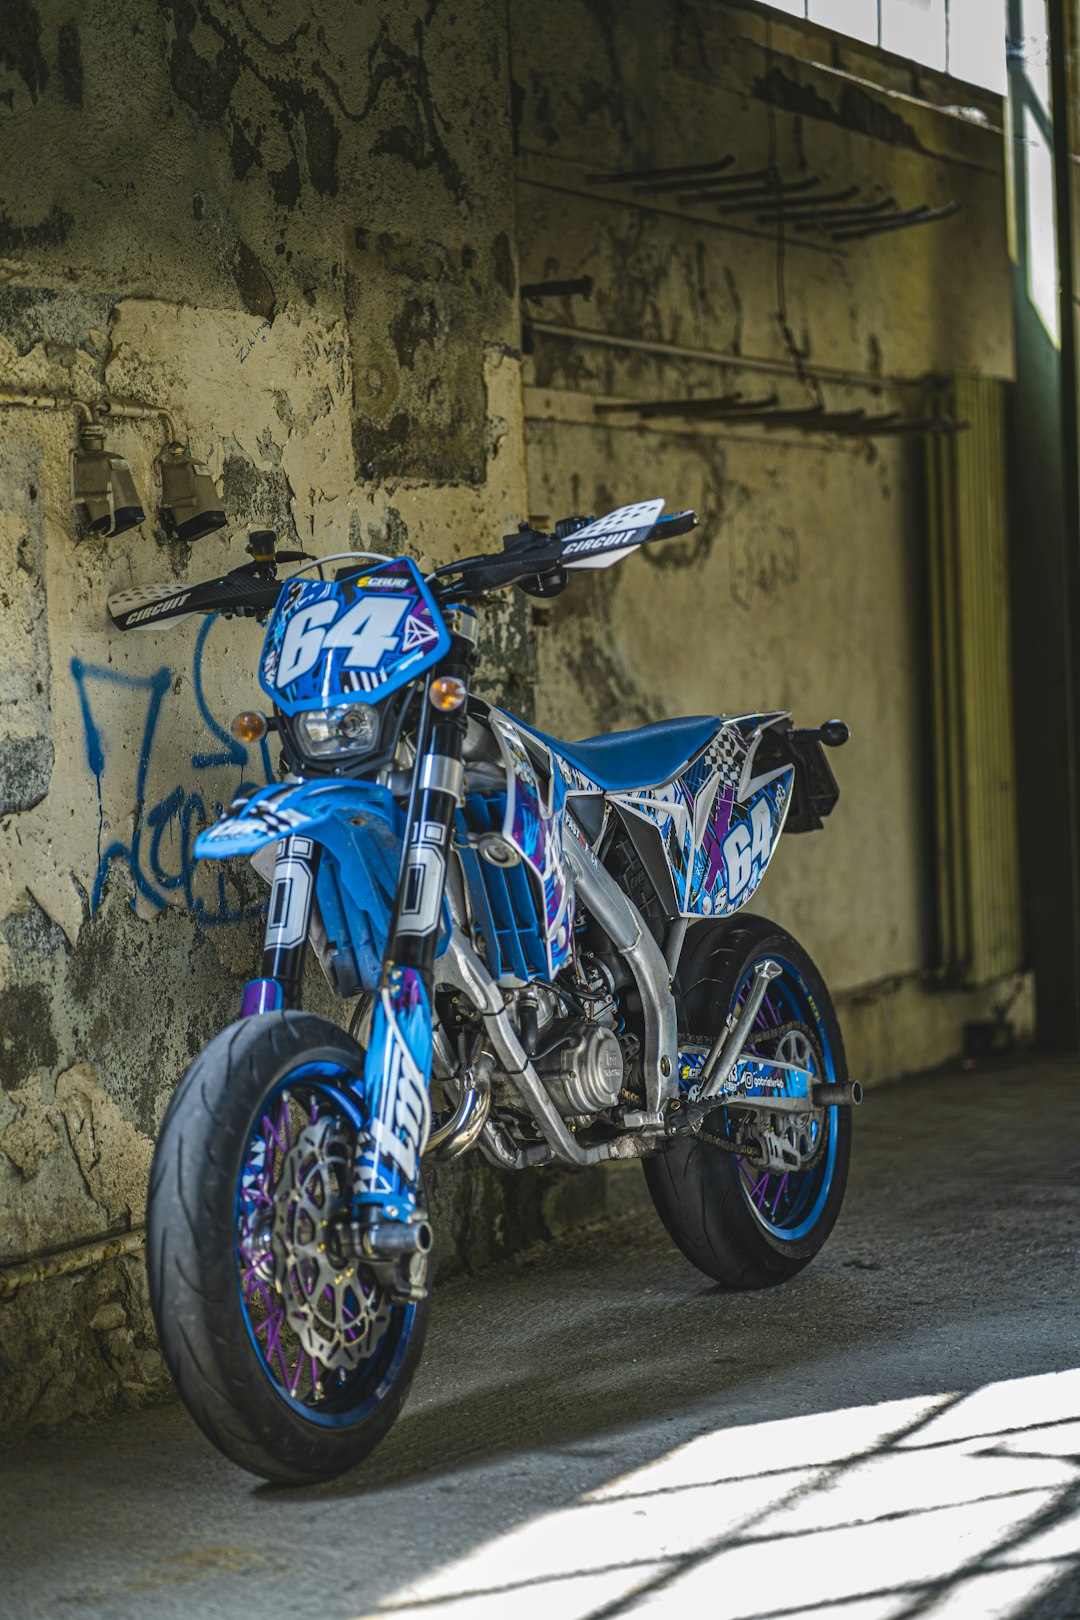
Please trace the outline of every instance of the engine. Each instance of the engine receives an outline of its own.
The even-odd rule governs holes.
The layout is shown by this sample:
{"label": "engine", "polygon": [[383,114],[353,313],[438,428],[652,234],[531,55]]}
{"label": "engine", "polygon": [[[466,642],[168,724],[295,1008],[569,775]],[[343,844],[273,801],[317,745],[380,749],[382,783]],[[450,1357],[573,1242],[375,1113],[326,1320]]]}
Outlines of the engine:
{"label": "engine", "polygon": [[556,1105],[565,1116],[588,1116],[614,1106],[618,1102],[624,1076],[623,1052],[619,1040],[612,1029],[583,1020],[561,1027],[559,1047],[534,1060],[536,1070]]}

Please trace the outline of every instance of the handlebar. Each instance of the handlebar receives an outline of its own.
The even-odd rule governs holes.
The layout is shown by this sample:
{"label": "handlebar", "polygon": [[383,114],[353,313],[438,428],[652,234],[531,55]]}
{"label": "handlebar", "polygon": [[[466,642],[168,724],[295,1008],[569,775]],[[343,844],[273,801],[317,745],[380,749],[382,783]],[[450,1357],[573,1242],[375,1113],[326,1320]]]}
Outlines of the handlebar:
{"label": "handlebar", "polygon": [[589,539],[574,539],[594,519],[575,517],[559,520],[552,535],[523,524],[516,533],[505,537],[503,553],[481,554],[443,566],[429,577],[429,581],[444,600],[467,600],[516,583],[530,595],[551,596],[566,588],[568,569],[608,566],[601,559],[651,543],[689,533],[698,524],[697,514],[689,510],[658,519],[647,532],[618,530]]}
{"label": "handlebar", "polygon": [[[559,520],[552,535],[523,524],[516,534],[505,537],[502,553],[482,554],[445,565],[428,576],[428,582],[439,602],[467,601],[513,584],[536,596],[552,596],[566,587],[570,569],[605,567],[620,553],[690,532],[698,523],[695,512],[685,511],[660,518],[646,530],[613,530],[588,536],[582,531],[595,520],[577,517]],[[143,628],[200,613],[263,617],[272,611],[288,581],[277,579],[277,564],[309,559],[307,552],[275,551],[268,535],[253,560],[215,579],[179,589],[162,586],[122,592],[110,599],[108,612],[120,630]]]}

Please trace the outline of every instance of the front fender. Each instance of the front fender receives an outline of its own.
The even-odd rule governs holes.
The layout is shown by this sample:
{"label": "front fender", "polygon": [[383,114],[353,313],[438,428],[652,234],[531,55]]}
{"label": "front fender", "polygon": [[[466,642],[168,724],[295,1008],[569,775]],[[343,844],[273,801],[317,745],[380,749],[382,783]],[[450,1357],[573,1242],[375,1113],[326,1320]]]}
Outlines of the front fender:
{"label": "front fender", "polygon": [[399,847],[404,818],[388,788],[367,781],[315,781],[271,784],[245,797],[236,797],[218,822],[198,834],[193,847],[197,859],[253,854],[268,844],[297,833],[313,836],[332,850],[343,841],[351,845],[356,827],[388,833]]}
{"label": "front fender", "polygon": [[[274,784],[233,802],[219,821],[199,834],[194,845],[195,858],[223,858],[254,853],[293,834],[309,836],[322,846],[325,857],[320,864],[315,895],[327,946],[319,953],[331,984],[343,996],[378,985],[391,921],[406,817],[387,788],[367,781],[316,781]],[[440,956],[450,942],[451,920],[444,900],[443,927],[436,954]],[[332,957],[337,964],[333,971],[326,964]]]}

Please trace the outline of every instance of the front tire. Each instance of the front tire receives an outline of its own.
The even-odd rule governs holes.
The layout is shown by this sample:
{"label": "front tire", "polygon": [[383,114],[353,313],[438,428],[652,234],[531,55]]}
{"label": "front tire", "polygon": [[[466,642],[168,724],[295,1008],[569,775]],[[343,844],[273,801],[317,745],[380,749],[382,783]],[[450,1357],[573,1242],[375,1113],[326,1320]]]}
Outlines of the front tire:
{"label": "front tire", "polygon": [[[671,1149],[644,1162],[645,1177],[655,1206],[669,1235],[692,1263],[718,1283],[732,1289],[762,1288],[786,1281],[804,1268],[823,1246],[839,1214],[847,1182],[851,1145],[851,1107],[822,1109],[815,1126],[813,1165],[803,1171],[770,1172],[744,1155],[687,1136],[677,1138]],[[841,1083],[848,1077],[839,1023],[824,981],[808,955],[788,933],[763,918],[747,917],[735,924],[691,933],[675,986],[682,1030],[690,1032],[690,1051],[712,1042],[748,990],[755,964],[770,957],[782,967],[763,1005],[747,1050],[808,1064],[817,1078]],[[710,1133],[735,1142],[736,1110],[720,1109],[709,1117]]]}
{"label": "front tire", "polygon": [[301,1011],[261,1014],[235,1023],[213,1039],[187,1071],[169,1106],[154,1156],[147,1213],[147,1253],[151,1303],[164,1357],[186,1407],[213,1444],[239,1465],[269,1480],[300,1485],[334,1477],[362,1461],[386,1434],[401,1408],[417,1366],[427,1326],[429,1304],[389,1305],[365,1267],[333,1260],[325,1229],[334,1210],[348,1200],[356,1136],[362,1127],[349,1081],[363,1072],[364,1051],[338,1027]]}

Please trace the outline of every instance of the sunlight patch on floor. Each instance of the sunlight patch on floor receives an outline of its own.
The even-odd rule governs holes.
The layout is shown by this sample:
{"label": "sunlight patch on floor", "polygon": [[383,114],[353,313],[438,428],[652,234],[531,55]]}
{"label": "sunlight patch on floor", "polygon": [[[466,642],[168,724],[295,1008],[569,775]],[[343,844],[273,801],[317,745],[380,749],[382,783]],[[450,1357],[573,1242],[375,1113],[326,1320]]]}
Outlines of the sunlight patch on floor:
{"label": "sunlight patch on floor", "polygon": [[1080,1370],[996,1382],[965,1395],[945,1394],[714,1430],[588,1493],[573,1505],[528,1521],[401,1589],[373,1612],[384,1620],[549,1620],[587,1620],[594,1615],[708,1615],[729,1620],[898,1620],[914,1606],[934,1620],[987,1620],[1015,1615],[1080,1564]]}

